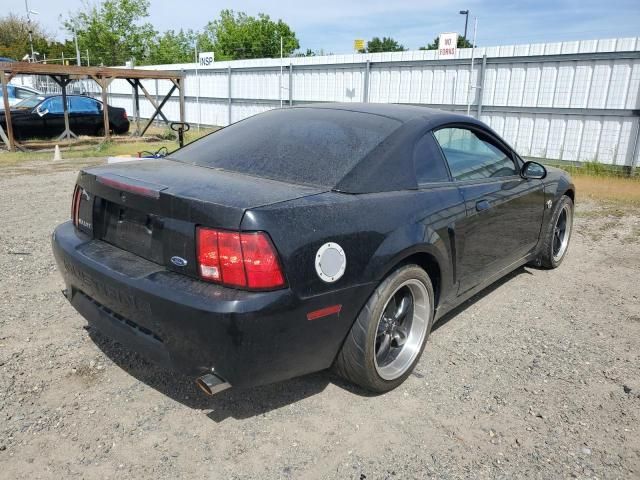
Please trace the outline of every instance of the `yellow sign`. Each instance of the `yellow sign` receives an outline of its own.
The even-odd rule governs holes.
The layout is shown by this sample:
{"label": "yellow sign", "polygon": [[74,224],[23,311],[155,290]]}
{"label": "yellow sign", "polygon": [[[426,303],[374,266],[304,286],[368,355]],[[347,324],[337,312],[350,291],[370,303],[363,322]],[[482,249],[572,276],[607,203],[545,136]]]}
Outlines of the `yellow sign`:
{"label": "yellow sign", "polygon": [[364,50],[365,48],[365,41],[362,39],[358,39],[354,40],[354,50],[359,51]]}

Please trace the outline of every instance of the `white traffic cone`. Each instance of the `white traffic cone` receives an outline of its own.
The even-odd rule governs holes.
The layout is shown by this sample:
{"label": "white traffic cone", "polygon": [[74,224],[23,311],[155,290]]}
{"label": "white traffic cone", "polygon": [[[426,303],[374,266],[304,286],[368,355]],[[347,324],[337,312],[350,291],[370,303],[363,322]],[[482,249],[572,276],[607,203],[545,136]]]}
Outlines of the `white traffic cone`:
{"label": "white traffic cone", "polygon": [[53,160],[56,161],[62,160],[61,153],[59,146],[56,143],[54,151],[54,156]]}

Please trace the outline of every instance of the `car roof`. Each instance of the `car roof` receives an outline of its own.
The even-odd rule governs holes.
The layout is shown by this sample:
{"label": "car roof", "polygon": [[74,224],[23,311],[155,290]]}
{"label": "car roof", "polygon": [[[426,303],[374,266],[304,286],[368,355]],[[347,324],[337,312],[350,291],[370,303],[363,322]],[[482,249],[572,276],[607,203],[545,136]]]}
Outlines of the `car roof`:
{"label": "car roof", "polygon": [[[67,98],[75,97],[88,98],[96,101],[100,103],[102,102],[100,100],[90,96],[91,95],[71,94],[66,94]],[[43,101],[44,100],[51,98],[57,97],[61,97],[63,95],[61,94],[37,94],[37,96],[41,97]]]}
{"label": "car roof", "polygon": [[469,116],[417,105],[366,103],[318,103],[298,106],[292,108],[325,109],[334,110],[338,116],[354,112],[354,123],[358,122],[356,115],[366,114],[383,116],[401,122],[400,127],[392,133],[381,143],[368,154],[347,174],[337,184],[334,189],[347,193],[368,193],[412,189],[417,188],[413,155],[414,144],[428,132],[446,125],[458,125],[475,126],[496,135],[489,127],[482,122]]}
{"label": "car roof", "polygon": [[33,88],[25,85],[12,85],[15,86],[17,88],[19,88],[31,91],[32,92],[36,92],[37,94],[41,94],[43,93],[38,90]]}
{"label": "car roof", "polygon": [[420,119],[429,120],[429,123],[445,123],[466,122],[473,121],[472,117],[418,105],[406,104],[372,103],[316,103],[314,104],[301,104],[292,108],[308,108],[329,109],[361,113],[384,116],[405,123],[415,119]]}

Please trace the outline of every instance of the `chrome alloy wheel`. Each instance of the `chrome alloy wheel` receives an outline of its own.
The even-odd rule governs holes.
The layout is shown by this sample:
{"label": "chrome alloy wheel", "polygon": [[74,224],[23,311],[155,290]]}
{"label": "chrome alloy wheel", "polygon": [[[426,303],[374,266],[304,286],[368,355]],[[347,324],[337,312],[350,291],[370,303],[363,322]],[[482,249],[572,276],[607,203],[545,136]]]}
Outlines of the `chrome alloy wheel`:
{"label": "chrome alloy wheel", "polygon": [[413,363],[416,357],[420,352],[428,327],[431,306],[428,291],[424,284],[416,279],[410,279],[401,284],[388,299],[378,322],[376,333],[374,362],[377,373],[385,380],[393,380],[403,375]]}
{"label": "chrome alloy wheel", "polygon": [[553,259],[556,262],[560,260],[566,252],[568,245],[571,231],[572,221],[572,212],[569,205],[565,203],[556,221],[556,225],[554,226],[552,251]]}

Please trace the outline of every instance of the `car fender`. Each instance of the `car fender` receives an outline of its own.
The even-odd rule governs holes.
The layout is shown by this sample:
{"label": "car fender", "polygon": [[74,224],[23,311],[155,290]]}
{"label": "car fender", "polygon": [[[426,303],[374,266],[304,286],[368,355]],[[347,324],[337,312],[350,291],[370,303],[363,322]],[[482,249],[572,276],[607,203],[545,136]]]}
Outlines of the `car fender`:
{"label": "car fender", "polygon": [[448,286],[451,282],[451,260],[449,234],[448,229],[439,232],[430,226],[420,223],[416,223],[401,227],[389,234],[374,253],[366,271],[366,278],[370,278],[379,282],[389,274],[397,266],[413,255],[420,254],[426,254],[434,260],[440,272],[439,282],[441,286]]}

